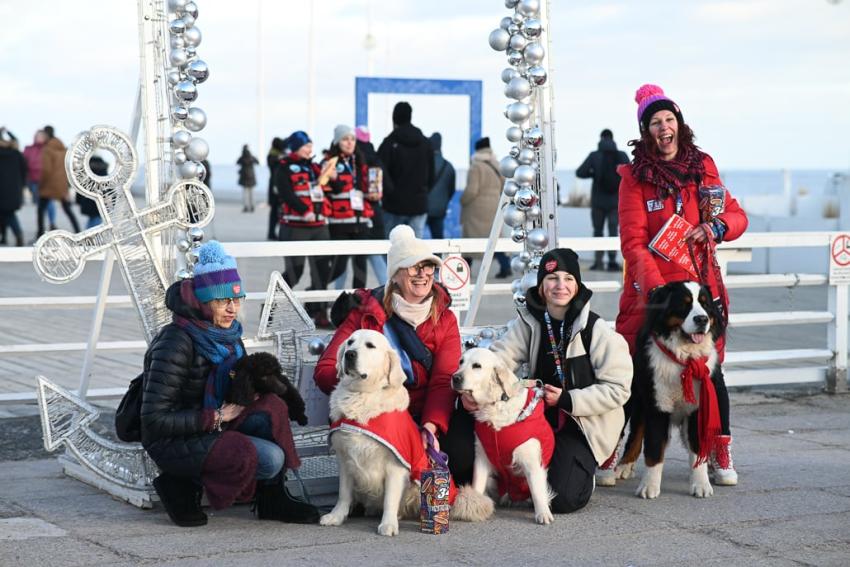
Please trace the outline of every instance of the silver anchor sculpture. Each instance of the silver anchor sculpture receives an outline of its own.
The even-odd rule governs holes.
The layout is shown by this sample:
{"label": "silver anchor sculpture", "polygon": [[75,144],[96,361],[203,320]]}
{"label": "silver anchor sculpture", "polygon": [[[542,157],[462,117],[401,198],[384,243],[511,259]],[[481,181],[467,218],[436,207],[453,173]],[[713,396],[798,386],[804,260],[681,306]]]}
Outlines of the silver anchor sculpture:
{"label": "silver anchor sculpture", "polygon": [[[62,230],[50,231],[39,238],[34,247],[33,261],[36,272],[46,281],[59,284],[69,282],[81,274],[87,259],[112,247],[115,253],[131,297],[140,316],[146,339],[149,343],[160,328],[171,320],[171,313],[165,306],[165,293],[169,282],[162,270],[151,236],[170,227],[186,229],[206,226],[214,216],[214,200],[210,191],[202,182],[184,179],[170,188],[163,201],[146,209],[138,210],[130,190],[138,165],[136,151],[128,137],[116,128],[105,126],[93,126],[90,130],[80,133],[68,149],[65,165],[71,182],[76,190],[95,200],[104,222],[100,226],[75,234]],[[102,177],[92,172],[88,161],[97,149],[109,151],[116,161],[110,174]]]}

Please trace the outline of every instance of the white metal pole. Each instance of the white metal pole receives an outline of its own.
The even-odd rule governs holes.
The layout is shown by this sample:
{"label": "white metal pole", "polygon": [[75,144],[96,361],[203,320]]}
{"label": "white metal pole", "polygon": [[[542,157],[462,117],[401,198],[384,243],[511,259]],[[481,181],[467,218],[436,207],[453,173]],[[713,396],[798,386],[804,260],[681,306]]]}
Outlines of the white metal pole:
{"label": "white metal pole", "polygon": [[473,326],[485,287],[490,265],[491,265],[498,239],[502,231],[504,207],[508,204],[509,198],[502,192],[497,210],[488,239],[487,246],[484,253],[474,289],[470,301],[469,309],[466,313],[463,324],[464,328]]}
{"label": "white metal pole", "polygon": [[543,88],[537,89],[536,94],[535,114],[539,121],[543,134],[544,143],[540,153],[540,172],[541,186],[540,194],[542,217],[542,226],[546,231],[549,237],[549,247],[556,247],[558,242],[557,214],[558,196],[556,171],[557,153],[555,147],[555,140],[553,92],[554,78],[552,59],[550,4],[550,0],[541,3],[541,12],[540,16],[543,26],[546,49],[546,54],[543,65],[547,70],[547,80]]}
{"label": "white metal pole", "polygon": [[847,391],[848,339],[848,288],[848,284],[829,285],[828,298],[828,309],[835,317],[834,322],[828,326],[828,348],[834,352],[834,357],[828,375],[827,389],[832,392],[842,392]]}

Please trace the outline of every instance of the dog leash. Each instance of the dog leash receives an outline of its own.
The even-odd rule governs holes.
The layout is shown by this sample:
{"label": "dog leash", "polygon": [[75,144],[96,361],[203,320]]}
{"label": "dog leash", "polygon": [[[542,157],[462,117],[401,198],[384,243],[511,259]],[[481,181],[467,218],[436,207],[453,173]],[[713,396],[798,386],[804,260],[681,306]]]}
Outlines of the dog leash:
{"label": "dog leash", "polygon": [[436,440],[432,432],[425,428],[420,428],[420,431],[426,432],[426,453],[429,459],[434,465],[436,468],[448,470],[448,457],[446,453],[437,450],[435,446]]}

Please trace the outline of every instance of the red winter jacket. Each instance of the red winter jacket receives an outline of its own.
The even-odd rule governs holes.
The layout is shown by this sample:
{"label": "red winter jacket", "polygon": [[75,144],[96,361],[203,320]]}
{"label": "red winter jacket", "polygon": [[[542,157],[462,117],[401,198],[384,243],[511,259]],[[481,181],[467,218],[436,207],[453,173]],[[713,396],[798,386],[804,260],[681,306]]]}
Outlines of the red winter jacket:
{"label": "red winter jacket", "polygon": [[[447,430],[456,395],[451,386],[451,377],[457,370],[461,352],[460,334],[456,317],[449,308],[450,296],[440,285],[435,285],[438,318],[436,325],[430,317],[416,328],[417,335],[434,356],[430,376],[420,363],[411,359],[416,384],[406,386],[410,395],[409,412],[423,423],[432,422],[444,434]],[[382,332],[386,314],[381,304],[368,289],[360,289],[355,292],[360,300],[360,305],[352,310],[336,331],[331,341],[318,362],[314,374],[315,383],[325,394],[330,394],[337,384],[336,357],[339,346],[356,330],[367,329]]]}
{"label": "red winter jacket", "polygon": [[[675,211],[676,200],[670,195],[659,204],[657,186],[635,180],[630,165],[622,165],[617,169],[622,178],[619,190],[619,214],[621,249],[625,262],[624,286],[616,320],[616,330],[626,338],[632,353],[634,352],[636,336],[643,323],[645,306],[650,291],[657,287],[673,281],[696,280],[691,274],[677,265],[650,251],[648,244]],[[747,227],[748,220],[745,212],[727,190],[725,211],[717,216],[728,227],[722,239],[728,241],[738,239]],[[696,183],[691,183],[682,190],[682,216],[693,225],[701,224]],[[705,174],[703,185],[721,185],[722,181],[711,157],[707,155],[704,160]],[[715,298],[721,296],[718,282],[711,280],[709,286]],[[725,343],[722,338],[716,345],[722,361]]]}

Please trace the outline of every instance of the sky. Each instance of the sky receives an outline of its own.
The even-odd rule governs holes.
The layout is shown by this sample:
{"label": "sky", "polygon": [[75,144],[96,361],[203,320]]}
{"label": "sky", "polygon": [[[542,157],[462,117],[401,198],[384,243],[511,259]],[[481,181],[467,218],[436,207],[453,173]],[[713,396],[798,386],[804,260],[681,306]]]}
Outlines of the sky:
{"label": "sky", "polygon": [[[549,27],[553,49],[547,54],[554,107],[558,169],[574,169],[597,144],[600,129],[611,128],[620,147],[638,134],[634,91],[645,82],[657,83],[679,104],[699,143],[723,169],[850,169],[850,0],[698,0],[586,1],[552,0]],[[500,158],[510,147],[503,134],[510,124],[502,113],[507,103],[499,73],[507,66],[505,54],[490,49],[487,36],[509,12],[501,0],[313,0],[314,36],[310,50],[310,0],[196,0],[203,39],[197,53],[210,67],[210,79],[199,86],[197,105],[206,111],[209,125],[199,134],[209,142],[211,163],[234,163],[244,143],[262,158],[272,137],[307,128],[319,148],[329,145],[335,124],[354,124],[354,76],[389,77],[482,80],[484,85],[483,128]],[[129,0],[0,0],[0,20],[6,24],[0,38],[0,122],[27,142],[37,128],[49,123],[67,144],[79,132],[98,123],[129,129],[139,72],[136,2]],[[394,103],[405,98],[414,105],[413,122],[427,135],[440,130],[446,156],[462,169],[468,162],[468,104],[463,97],[373,95],[370,99],[370,126],[376,146],[391,127],[390,114]],[[363,47],[368,30],[374,38],[374,50]]]}

